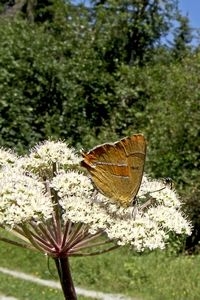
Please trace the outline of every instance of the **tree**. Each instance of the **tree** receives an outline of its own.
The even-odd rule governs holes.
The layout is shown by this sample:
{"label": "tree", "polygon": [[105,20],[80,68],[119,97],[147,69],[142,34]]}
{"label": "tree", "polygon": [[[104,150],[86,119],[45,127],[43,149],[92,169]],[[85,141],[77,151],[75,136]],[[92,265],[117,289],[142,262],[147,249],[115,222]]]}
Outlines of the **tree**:
{"label": "tree", "polygon": [[175,30],[174,39],[172,44],[173,46],[173,51],[175,58],[181,59],[182,58],[188,53],[190,49],[189,45],[193,39],[192,30],[189,24],[189,20],[187,16],[183,16],[179,14],[177,20],[179,21],[179,25]]}
{"label": "tree", "polygon": [[4,8],[0,16],[13,18],[19,14],[31,22],[38,22],[51,21],[54,17],[54,13],[56,12],[56,8],[53,6],[64,6],[64,5],[63,1],[57,0],[11,0],[7,1],[1,1],[4,6]]}
{"label": "tree", "polygon": [[172,21],[175,20],[177,13],[177,0],[167,0],[163,1],[155,0],[154,1],[148,0],[139,1],[135,0],[126,1],[122,0],[117,1],[113,0],[102,1],[94,0],[90,2],[93,4],[94,18],[94,25],[95,29],[107,38],[107,48],[104,52],[104,57],[107,61],[111,60],[112,62],[121,60],[125,63],[131,65],[136,62],[143,64],[145,61],[151,59],[152,51],[160,42],[162,37],[167,34],[172,26]]}

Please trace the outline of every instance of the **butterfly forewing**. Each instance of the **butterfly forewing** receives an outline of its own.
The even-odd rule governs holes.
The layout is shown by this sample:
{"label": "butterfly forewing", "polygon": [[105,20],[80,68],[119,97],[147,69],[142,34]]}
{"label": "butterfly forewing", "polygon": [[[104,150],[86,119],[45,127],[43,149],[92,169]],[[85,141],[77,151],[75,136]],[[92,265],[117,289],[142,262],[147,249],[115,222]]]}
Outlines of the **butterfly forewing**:
{"label": "butterfly forewing", "polygon": [[100,192],[106,196],[118,202],[123,206],[129,206],[134,199],[139,189],[141,182],[143,173],[146,150],[146,143],[144,138],[142,135],[138,134],[123,139],[113,144],[105,144],[98,146],[87,153],[83,154],[82,166],[86,167],[90,174],[95,185]]}

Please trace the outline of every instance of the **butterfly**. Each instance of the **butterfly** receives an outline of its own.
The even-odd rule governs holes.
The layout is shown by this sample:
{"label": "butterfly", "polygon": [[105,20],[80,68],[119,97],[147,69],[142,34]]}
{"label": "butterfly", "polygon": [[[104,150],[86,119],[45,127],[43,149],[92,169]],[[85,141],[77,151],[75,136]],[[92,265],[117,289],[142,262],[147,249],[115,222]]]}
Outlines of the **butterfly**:
{"label": "butterfly", "polygon": [[141,184],[144,168],[146,152],[146,142],[144,136],[141,134],[135,134],[130,137],[126,137],[114,143],[107,143],[97,146],[86,153],[82,153],[83,159],[80,165],[84,167],[89,171],[92,180],[97,189],[105,196],[120,204],[121,206],[126,207],[130,206],[135,203],[135,199]]}

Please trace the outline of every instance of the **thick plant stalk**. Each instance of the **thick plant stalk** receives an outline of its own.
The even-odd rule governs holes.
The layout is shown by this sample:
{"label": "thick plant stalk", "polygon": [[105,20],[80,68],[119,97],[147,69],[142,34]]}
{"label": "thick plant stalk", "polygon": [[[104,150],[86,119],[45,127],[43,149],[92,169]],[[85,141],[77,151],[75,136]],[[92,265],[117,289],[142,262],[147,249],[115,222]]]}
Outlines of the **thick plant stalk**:
{"label": "thick plant stalk", "polygon": [[77,300],[76,292],[74,286],[70,270],[70,267],[68,257],[60,257],[58,258],[54,258],[57,269],[59,275],[60,281],[62,288],[65,300]]}

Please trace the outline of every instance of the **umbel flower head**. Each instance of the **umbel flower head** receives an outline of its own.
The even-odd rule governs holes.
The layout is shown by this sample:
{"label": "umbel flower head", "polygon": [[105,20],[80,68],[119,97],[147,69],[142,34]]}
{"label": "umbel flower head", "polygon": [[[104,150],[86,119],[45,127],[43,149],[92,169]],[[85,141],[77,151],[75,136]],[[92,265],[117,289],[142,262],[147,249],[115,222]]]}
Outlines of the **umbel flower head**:
{"label": "umbel flower head", "polygon": [[[175,191],[161,181],[156,181],[144,176],[137,198],[137,206],[124,208],[99,193],[94,187],[89,177],[80,167],[80,158],[76,155],[75,151],[63,142],[46,141],[32,149],[29,154],[24,157],[19,157],[1,148],[0,155],[1,166],[0,173],[0,226],[17,233],[22,238],[23,242],[18,242],[18,246],[37,249],[53,257],[63,257],[75,255],[86,255],[104,252],[122,245],[131,245],[135,250],[140,251],[147,249],[164,248],[171,232],[189,235],[191,230],[190,224],[181,211],[181,202]],[[94,246],[99,246],[101,250],[92,252]],[[104,237],[99,239],[100,235]]]}

